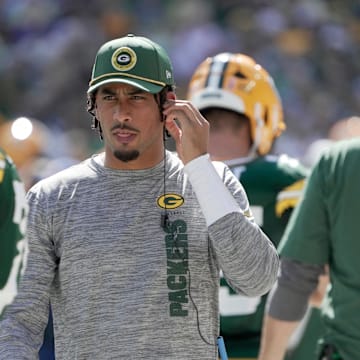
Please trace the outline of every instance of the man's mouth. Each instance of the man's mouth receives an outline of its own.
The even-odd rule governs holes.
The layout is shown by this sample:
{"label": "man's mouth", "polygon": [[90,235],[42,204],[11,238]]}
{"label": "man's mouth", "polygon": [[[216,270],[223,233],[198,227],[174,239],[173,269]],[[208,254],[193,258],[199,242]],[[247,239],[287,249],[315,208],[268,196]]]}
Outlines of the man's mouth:
{"label": "man's mouth", "polygon": [[132,141],[136,136],[136,134],[128,131],[121,130],[117,130],[113,132],[113,134],[120,142],[124,143],[128,143]]}

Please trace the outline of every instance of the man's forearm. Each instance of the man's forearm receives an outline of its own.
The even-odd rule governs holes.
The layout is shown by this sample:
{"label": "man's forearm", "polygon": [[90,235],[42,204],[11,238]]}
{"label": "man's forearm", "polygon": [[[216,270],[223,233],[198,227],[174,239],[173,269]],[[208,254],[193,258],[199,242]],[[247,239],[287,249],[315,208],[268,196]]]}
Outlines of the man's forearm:
{"label": "man's forearm", "polygon": [[300,323],[306,312],[310,295],[315,289],[318,282],[318,276],[322,272],[323,266],[319,265],[304,264],[290,259],[283,258],[281,261],[281,271],[277,283],[268,296],[266,307],[266,315],[263,322],[260,354],[258,360],[280,360],[284,359],[286,351],[289,345],[291,337]]}
{"label": "man's forearm", "polygon": [[299,324],[299,321],[285,321],[276,319],[268,315],[266,315],[264,319],[262,331],[261,345],[258,360],[280,360],[284,359],[287,347],[291,336]]}

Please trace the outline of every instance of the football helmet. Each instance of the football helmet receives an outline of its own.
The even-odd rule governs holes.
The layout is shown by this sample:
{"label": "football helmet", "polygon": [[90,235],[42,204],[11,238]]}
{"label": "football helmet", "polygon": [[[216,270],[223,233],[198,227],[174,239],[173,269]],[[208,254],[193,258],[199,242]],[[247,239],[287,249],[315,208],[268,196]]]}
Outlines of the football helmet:
{"label": "football helmet", "polygon": [[281,100],[272,78],[265,69],[258,64],[251,57],[241,54],[221,53],[203,61],[196,69],[190,81],[187,97],[199,110],[216,107],[234,111],[245,115],[249,119],[253,146],[252,150],[261,155],[265,155],[270,151],[274,141],[286,128],[283,118],[283,110]]}
{"label": "football helmet", "polygon": [[0,145],[10,156],[16,165],[16,166],[20,167],[29,161],[43,153],[49,137],[49,131],[46,125],[35,119],[24,117],[20,117],[11,121],[6,121],[0,124]]}

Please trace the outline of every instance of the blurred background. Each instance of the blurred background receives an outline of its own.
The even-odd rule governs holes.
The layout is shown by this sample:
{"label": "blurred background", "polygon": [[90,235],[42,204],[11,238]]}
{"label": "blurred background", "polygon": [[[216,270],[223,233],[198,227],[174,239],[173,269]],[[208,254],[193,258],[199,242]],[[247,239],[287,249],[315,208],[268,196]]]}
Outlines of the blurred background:
{"label": "blurred background", "polygon": [[[284,152],[297,157],[302,156],[313,140],[326,137],[331,126],[339,119],[360,114],[360,0],[247,0],[181,0],[0,0],[0,125],[0,142],[7,142],[9,123],[19,117],[27,117],[35,120],[39,135],[35,136],[40,152],[48,158],[65,159],[58,167],[86,157],[102,147],[97,134],[90,129],[91,118],[86,111],[86,91],[95,55],[100,45],[105,41],[131,33],[150,37],[166,49],[173,61],[178,97],[183,99],[192,72],[205,57],[221,51],[241,52],[251,56],[273,76],[283,101],[287,131],[277,140],[275,152]],[[30,150],[25,150],[24,158],[30,156]],[[40,162],[39,169],[44,170],[44,162]]]}

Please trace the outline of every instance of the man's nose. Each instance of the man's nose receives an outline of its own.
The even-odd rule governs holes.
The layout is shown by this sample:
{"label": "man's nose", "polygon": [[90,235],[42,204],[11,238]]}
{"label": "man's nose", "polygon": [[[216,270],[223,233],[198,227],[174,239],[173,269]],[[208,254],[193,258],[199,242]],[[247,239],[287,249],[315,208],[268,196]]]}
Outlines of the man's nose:
{"label": "man's nose", "polygon": [[127,121],[126,122],[131,120],[131,115],[130,108],[125,102],[121,101],[119,101],[115,107],[114,110],[114,118],[119,121],[123,122]]}

